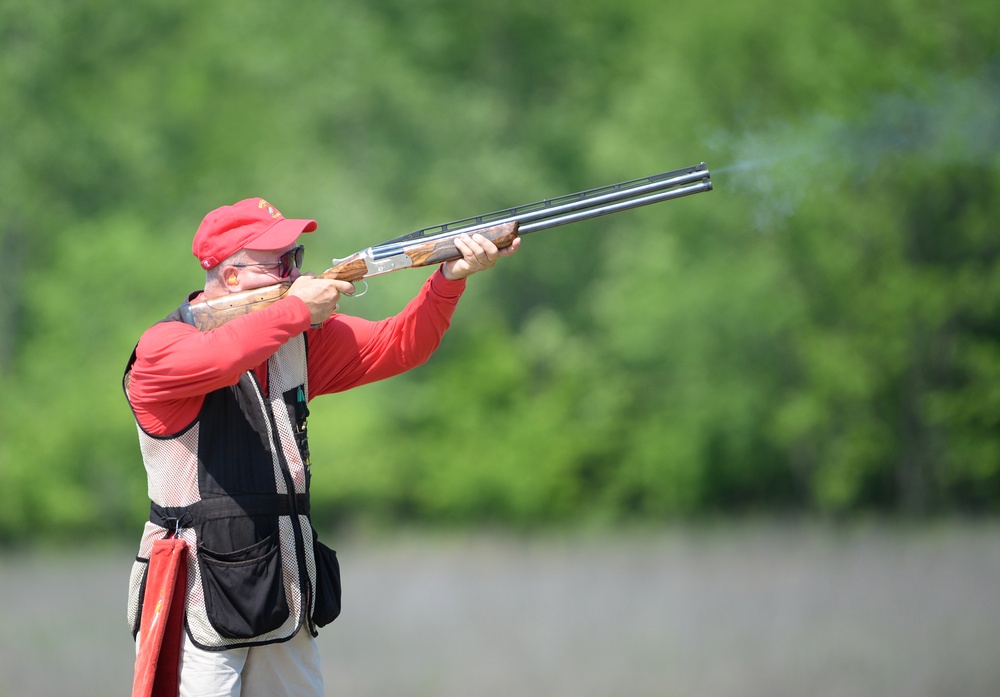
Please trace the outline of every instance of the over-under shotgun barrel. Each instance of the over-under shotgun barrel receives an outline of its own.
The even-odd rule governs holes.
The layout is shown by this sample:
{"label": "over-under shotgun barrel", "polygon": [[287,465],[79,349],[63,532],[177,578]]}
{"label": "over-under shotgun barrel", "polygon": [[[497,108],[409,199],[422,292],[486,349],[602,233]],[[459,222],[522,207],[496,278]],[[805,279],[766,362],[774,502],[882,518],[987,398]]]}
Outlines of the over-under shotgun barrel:
{"label": "over-under shotgun barrel", "polygon": [[705,191],[712,190],[710,173],[704,162],[694,166],[584,191],[422,229],[372,247],[378,256],[390,255],[397,252],[404,243],[475,232],[483,228],[510,222],[517,222],[520,236],[541,230]]}

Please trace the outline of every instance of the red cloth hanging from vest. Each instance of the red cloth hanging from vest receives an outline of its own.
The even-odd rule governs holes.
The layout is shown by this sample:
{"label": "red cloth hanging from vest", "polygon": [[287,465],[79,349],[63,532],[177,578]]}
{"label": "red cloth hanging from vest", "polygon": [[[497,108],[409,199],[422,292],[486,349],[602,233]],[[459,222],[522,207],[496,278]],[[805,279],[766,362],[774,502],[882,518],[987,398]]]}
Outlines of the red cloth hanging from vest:
{"label": "red cloth hanging from vest", "polygon": [[136,658],[132,697],[177,697],[179,688],[179,664],[183,626],[185,595],[187,583],[187,543],[177,538],[155,540],[150,557],[144,594],[139,636],[139,651]]}

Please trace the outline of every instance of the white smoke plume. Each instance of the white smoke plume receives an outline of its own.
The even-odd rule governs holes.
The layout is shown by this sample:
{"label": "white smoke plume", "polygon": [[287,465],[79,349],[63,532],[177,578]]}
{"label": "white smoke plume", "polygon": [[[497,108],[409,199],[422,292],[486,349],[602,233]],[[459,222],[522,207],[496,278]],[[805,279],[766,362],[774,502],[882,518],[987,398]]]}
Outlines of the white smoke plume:
{"label": "white smoke plume", "polygon": [[959,78],[939,76],[928,81],[926,85],[870,97],[858,115],[813,114],[796,122],[782,122],[753,133],[718,132],[710,141],[716,162],[711,171],[717,189],[754,197],[754,223],[763,230],[794,212],[808,190],[829,191],[849,181],[862,182],[897,167],[925,166],[933,176],[932,169],[965,165],[992,170],[1000,169],[1000,64],[973,76]]}

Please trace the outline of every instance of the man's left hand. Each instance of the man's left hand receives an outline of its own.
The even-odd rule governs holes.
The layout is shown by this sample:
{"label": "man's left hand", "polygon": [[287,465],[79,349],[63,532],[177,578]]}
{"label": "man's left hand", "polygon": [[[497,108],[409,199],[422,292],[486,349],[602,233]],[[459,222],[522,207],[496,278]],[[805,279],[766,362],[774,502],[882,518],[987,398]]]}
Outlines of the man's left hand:
{"label": "man's left hand", "polygon": [[521,241],[519,237],[515,237],[511,245],[499,250],[494,243],[482,235],[476,233],[472,235],[462,234],[454,239],[455,246],[463,254],[462,258],[445,262],[442,267],[442,272],[448,280],[458,280],[479,272],[493,267],[498,259],[515,253],[519,247]]}

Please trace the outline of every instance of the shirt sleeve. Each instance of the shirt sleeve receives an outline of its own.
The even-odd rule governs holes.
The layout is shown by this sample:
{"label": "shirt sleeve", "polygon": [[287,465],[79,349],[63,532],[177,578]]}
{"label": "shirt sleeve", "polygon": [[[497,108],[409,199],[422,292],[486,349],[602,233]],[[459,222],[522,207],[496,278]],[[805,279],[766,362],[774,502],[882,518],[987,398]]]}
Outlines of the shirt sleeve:
{"label": "shirt sleeve", "polygon": [[128,398],[140,428],[154,435],[169,435],[183,430],[197,418],[206,393],[236,384],[243,373],[260,368],[289,339],[308,330],[308,365],[310,397],[341,391],[396,375],[424,363],[438,347],[466,285],[465,280],[450,281],[438,270],[427,280],[415,298],[396,316],[376,322],[346,315],[336,315],[317,329],[310,329],[309,310],[301,300],[292,296],[206,332],[181,322],[162,322],[148,329],[139,340],[128,384]]}
{"label": "shirt sleeve", "polygon": [[262,364],[288,340],[308,329],[310,322],[308,308],[299,298],[289,297],[263,309],[235,319],[207,333],[181,322],[162,322],[148,329],[140,339],[136,349],[136,359],[129,378],[128,398],[140,427],[156,436],[176,433],[196,419],[205,395],[220,388],[236,384],[242,374]]}
{"label": "shirt sleeve", "polygon": [[397,375],[426,362],[437,348],[450,323],[458,302],[467,285],[465,279],[448,281],[439,269],[429,277],[415,298],[397,315],[377,322],[345,315],[336,315],[320,328],[309,333],[309,387],[310,397],[342,391]]}

